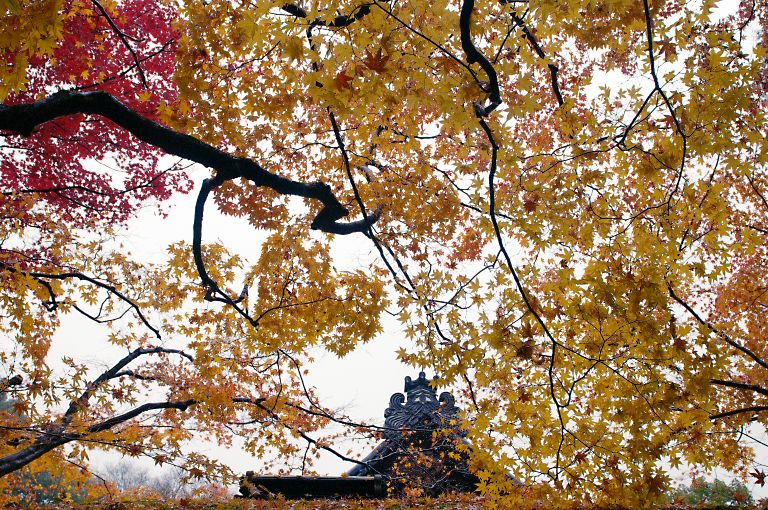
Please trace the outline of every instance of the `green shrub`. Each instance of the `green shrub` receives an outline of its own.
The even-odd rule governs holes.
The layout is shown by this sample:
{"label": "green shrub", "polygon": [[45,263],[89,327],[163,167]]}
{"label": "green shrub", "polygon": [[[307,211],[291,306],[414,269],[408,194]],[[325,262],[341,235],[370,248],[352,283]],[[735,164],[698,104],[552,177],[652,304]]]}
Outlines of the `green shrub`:
{"label": "green shrub", "polygon": [[696,477],[689,486],[680,486],[669,495],[670,503],[677,505],[686,505],[703,508],[727,508],[744,507],[754,503],[749,490],[740,480],[734,479],[729,485],[718,479],[707,481],[702,477]]}

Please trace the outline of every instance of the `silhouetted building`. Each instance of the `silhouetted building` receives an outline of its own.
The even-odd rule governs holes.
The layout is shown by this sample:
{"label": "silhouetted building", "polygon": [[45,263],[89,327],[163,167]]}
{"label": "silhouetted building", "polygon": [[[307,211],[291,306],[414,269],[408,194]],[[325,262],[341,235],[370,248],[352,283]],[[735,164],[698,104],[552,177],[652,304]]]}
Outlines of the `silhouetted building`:
{"label": "silhouetted building", "polygon": [[249,471],[241,482],[241,493],[245,496],[257,497],[262,495],[281,494],[287,497],[315,497],[348,496],[378,497],[401,492],[406,486],[420,490],[426,495],[435,495],[446,492],[465,492],[474,490],[479,480],[470,471],[467,464],[470,448],[465,439],[466,433],[462,428],[460,415],[453,396],[446,391],[437,396],[435,380],[429,382],[422,371],[416,381],[406,376],[404,393],[394,393],[384,414],[383,441],[358,464],[341,477],[290,477],[258,476]]}

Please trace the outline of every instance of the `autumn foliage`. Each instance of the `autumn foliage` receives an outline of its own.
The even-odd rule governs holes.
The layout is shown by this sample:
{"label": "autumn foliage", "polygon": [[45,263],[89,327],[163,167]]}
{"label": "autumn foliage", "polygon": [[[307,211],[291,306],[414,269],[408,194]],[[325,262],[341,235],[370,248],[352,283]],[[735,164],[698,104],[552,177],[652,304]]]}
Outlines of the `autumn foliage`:
{"label": "autumn foliage", "polygon": [[[0,141],[0,376],[22,382],[2,388],[14,404],[0,416],[0,476],[22,469],[45,470],[69,461],[86,466],[90,448],[100,447],[185,465],[191,476],[235,476],[225,466],[185,448],[189,441],[207,438],[226,445],[240,435],[248,452],[263,459],[325,451],[345,457],[321,436],[324,425],[361,422],[323,407],[302,377],[317,350],[343,356],[383,332],[382,316],[394,313],[406,332],[397,354],[404,364],[437,373],[461,397],[481,493],[511,503],[534,492],[598,504],[632,505],[657,501],[669,485],[668,467],[725,468],[763,480],[748,439],[768,424],[768,348],[764,310],[768,304],[768,146],[765,133],[768,80],[768,6],[765,1],[506,1],[176,2],[172,0],[0,0]],[[175,194],[195,187],[198,199],[187,242],[168,245],[165,260],[150,263],[113,240],[144,207],[168,211]],[[51,360],[50,342],[70,314],[108,324],[107,340],[125,354],[98,370],[70,356]],[[213,207],[268,234],[254,252],[236,254],[206,238],[205,210]],[[342,234],[368,245],[374,257],[351,269],[331,254]],[[191,162],[210,168],[210,178],[193,183],[185,170]]]}

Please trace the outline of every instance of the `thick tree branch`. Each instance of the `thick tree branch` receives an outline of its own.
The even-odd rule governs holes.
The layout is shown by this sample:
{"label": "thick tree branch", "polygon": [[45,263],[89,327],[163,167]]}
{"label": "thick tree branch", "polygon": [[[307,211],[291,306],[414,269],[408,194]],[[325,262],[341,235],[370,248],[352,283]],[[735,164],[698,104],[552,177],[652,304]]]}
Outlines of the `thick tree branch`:
{"label": "thick tree branch", "polygon": [[204,298],[207,301],[217,301],[225,303],[232,307],[256,329],[261,317],[254,319],[240,303],[248,296],[248,285],[246,284],[237,298],[232,298],[225,292],[218,285],[210,276],[206,270],[202,252],[202,226],[205,204],[212,190],[222,184],[223,180],[219,175],[210,179],[204,179],[196,202],[193,221],[193,234],[192,251],[197,271],[206,290]]}
{"label": "thick tree branch", "polygon": [[490,90],[488,90],[490,103],[484,107],[478,107],[478,114],[482,117],[486,117],[501,104],[501,98],[497,75],[492,63],[476,48],[471,38],[471,18],[474,7],[474,0],[464,0],[460,13],[460,32],[462,49],[466,55],[468,64],[478,63],[488,77]]}
{"label": "thick tree branch", "polygon": [[87,429],[89,433],[95,433],[103,431],[125,422],[142,414],[153,410],[172,409],[176,409],[180,411],[185,411],[191,406],[198,402],[192,399],[182,401],[157,402],[151,403],[146,403],[127,412],[91,426]]}
{"label": "thick tree branch", "polygon": [[32,445],[13,453],[0,458],[0,477],[8,474],[19,469],[58,447],[70,442],[82,439],[89,434],[105,431],[149,411],[165,409],[177,409],[184,412],[189,406],[196,404],[194,400],[159,402],[144,404],[127,412],[90,426],[82,433],[65,433],[56,431],[50,432],[40,432]]}
{"label": "thick tree branch", "polygon": [[145,355],[154,354],[175,354],[183,357],[190,361],[194,361],[193,357],[184,351],[160,347],[136,348],[116,363],[88,385],[79,397],[73,400],[57,424],[38,432],[37,436],[32,444],[18,451],[0,458],[0,477],[18,469],[56,448],[69,442],[83,439],[88,435],[107,430],[149,411],[163,409],[177,409],[183,411],[197,402],[193,400],[174,401],[147,403],[121,414],[89,426],[82,431],[67,431],[78,411],[87,405],[88,401],[98,387],[107,381],[131,373],[123,369],[138,358]]}
{"label": "thick tree branch", "polygon": [[318,200],[324,205],[311,224],[311,228],[334,234],[350,234],[367,230],[378,218],[374,213],[358,221],[347,223],[337,222],[348,215],[348,211],[337,199],[328,185],[320,182],[306,183],[291,180],[268,171],[254,161],[229,154],[189,135],[181,133],[157,123],[134,111],[104,91],[82,92],[62,91],[35,102],[9,106],[0,104],[0,129],[28,136],[40,125],[60,117],[78,114],[93,114],[108,118],[140,140],[161,149],[167,153],[195,162],[216,170],[216,178],[226,181],[242,177],[250,181],[255,185],[269,188],[280,194],[296,196]]}
{"label": "thick tree branch", "polygon": [[139,348],[132,351],[126,356],[121,359],[92,382],[88,385],[79,398],[71,402],[60,423],[56,430],[63,432],[71,423],[77,411],[86,405],[92,394],[101,384],[118,376],[124,368],[139,357],[150,354],[177,354],[194,363],[194,358],[183,351],[176,349],[171,349],[160,347],[153,347],[151,348]]}
{"label": "thick tree branch", "polygon": [[762,386],[732,381],[715,379],[711,379],[710,382],[715,385],[723,386],[747,391],[752,391],[763,395],[768,396],[768,389],[761,387]]}
{"label": "thick tree branch", "polygon": [[19,469],[54,449],[74,439],[74,436],[68,436],[54,435],[52,436],[44,435],[36,439],[34,443],[28,447],[0,458],[0,477],[6,475]]}
{"label": "thick tree branch", "polygon": [[[223,180],[218,175],[214,178],[203,180],[196,202],[193,221],[193,234],[192,247],[194,260],[199,277],[200,276],[202,285],[206,287],[209,291],[217,291],[224,296],[226,296],[208,274],[202,256],[202,225],[203,221],[205,204],[212,190],[222,184]],[[207,299],[209,294],[206,294]]]}
{"label": "thick tree branch", "polygon": [[712,415],[708,418],[711,420],[714,420],[728,417],[740,414],[747,413],[753,413],[764,412],[768,411],[768,406],[753,406],[751,407],[743,408],[729,411]]}

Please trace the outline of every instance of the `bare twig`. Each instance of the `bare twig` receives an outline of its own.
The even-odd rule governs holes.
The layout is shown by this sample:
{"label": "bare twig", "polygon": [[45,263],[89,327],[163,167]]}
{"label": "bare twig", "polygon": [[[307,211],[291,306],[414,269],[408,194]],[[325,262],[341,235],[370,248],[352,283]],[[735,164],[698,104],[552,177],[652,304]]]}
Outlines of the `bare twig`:
{"label": "bare twig", "polygon": [[[512,17],[515,22],[523,31],[525,37],[539,58],[546,60],[547,58],[538,41],[520,16],[513,12]],[[558,76],[559,69],[554,63],[548,63],[547,66],[550,72],[552,89],[557,101],[560,106],[564,105],[564,100],[560,90]]]}
{"label": "bare twig", "polygon": [[45,280],[62,280],[75,279],[87,282],[95,286],[103,289],[116,296],[132,308],[142,323],[159,339],[162,338],[159,330],[152,326],[137,304],[131,299],[117,289],[114,285],[86,275],[82,273],[72,271],[59,273],[29,272],[20,271],[7,264],[0,262],[0,268],[4,270],[29,276],[35,279],[49,291],[51,298],[46,307],[51,311],[57,307],[55,296],[51,287]]}
{"label": "bare twig", "polygon": [[137,69],[143,86],[146,89],[148,85],[144,71],[140,64],[140,59],[133,48],[128,41],[129,38],[137,43],[138,39],[129,36],[119,29],[110,15],[98,0],[91,0],[94,5],[96,6],[107,21],[113,31],[118,37],[130,53],[134,61],[134,65]]}
{"label": "bare twig", "polygon": [[668,291],[671,297],[688,311],[700,324],[704,325],[729,345],[743,353],[754,361],[763,368],[768,369],[768,363],[748,348],[737,342],[724,332],[718,329],[709,322],[705,320],[686,302],[676,294],[671,284],[667,282]]}

